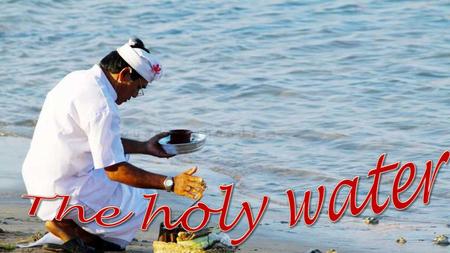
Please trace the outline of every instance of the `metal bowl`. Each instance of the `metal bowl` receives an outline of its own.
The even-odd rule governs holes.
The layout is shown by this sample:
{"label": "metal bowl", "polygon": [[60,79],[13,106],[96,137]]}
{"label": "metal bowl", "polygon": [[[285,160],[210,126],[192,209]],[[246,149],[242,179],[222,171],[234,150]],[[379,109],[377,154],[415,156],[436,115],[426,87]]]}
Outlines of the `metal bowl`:
{"label": "metal bowl", "polygon": [[185,154],[195,152],[203,148],[204,145],[206,141],[206,134],[196,133],[195,132],[191,134],[191,139],[189,143],[174,144],[170,144],[168,143],[170,140],[170,136],[167,136],[159,140],[159,143],[165,151],[167,153],[172,155]]}

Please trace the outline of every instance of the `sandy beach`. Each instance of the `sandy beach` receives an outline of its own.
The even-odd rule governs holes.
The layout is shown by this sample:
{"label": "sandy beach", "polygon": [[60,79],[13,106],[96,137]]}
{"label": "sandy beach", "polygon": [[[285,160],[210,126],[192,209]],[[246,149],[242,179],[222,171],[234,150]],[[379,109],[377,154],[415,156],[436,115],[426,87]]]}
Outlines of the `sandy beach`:
{"label": "sandy beach", "polygon": [[[1,210],[0,219],[0,228],[2,229],[0,233],[0,244],[4,246],[7,245],[13,245],[19,242],[23,243],[33,241],[33,236],[39,233],[41,234],[45,233],[42,221],[36,218],[28,216],[26,212],[29,204],[12,204],[2,203],[0,206]],[[306,248],[291,243],[286,244],[281,241],[277,240],[272,241],[260,236],[255,236],[239,248],[239,252],[274,252],[283,247],[283,252],[302,252],[307,250]],[[158,235],[157,229],[149,229],[149,231],[145,233],[141,231],[138,233],[135,239],[127,248],[127,252],[132,252],[136,253],[145,252],[152,252],[152,242]],[[15,249],[10,252],[49,252],[38,248],[29,248],[25,249]]]}
{"label": "sandy beach", "polygon": [[[20,167],[29,143],[29,139],[12,137],[0,137],[0,147],[10,147],[0,154],[0,159],[3,163],[5,172],[0,185],[0,251],[23,252],[48,252],[39,248],[11,249],[18,243],[23,243],[35,241],[37,236],[46,233],[43,223],[39,218],[28,216],[28,211],[30,207],[30,202],[20,197],[26,192],[20,178]],[[308,248],[295,243],[286,241],[281,238],[277,239],[268,239],[267,231],[261,234],[258,230],[249,240],[239,247],[239,252],[273,252],[283,248],[283,252],[299,252],[307,251]],[[145,232],[139,231],[135,239],[127,248],[127,252],[152,252],[152,241],[156,239],[158,234],[158,225],[162,217],[158,217],[159,219],[151,225],[149,230]],[[177,214],[176,210],[182,210],[183,201],[164,192],[159,193],[161,199],[168,203],[178,203],[173,208]],[[236,234],[240,233],[238,228],[236,231],[232,231],[231,234]]]}

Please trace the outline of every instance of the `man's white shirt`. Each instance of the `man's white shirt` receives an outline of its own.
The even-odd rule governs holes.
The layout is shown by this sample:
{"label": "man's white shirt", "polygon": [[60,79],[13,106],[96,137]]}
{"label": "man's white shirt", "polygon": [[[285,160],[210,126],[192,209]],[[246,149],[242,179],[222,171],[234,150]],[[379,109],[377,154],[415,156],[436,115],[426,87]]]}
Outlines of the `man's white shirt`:
{"label": "man's white shirt", "polygon": [[[71,204],[84,204],[95,210],[105,207],[120,183],[109,180],[102,168],[125,161],[125,157],[120,134],[120,119],[116,102],[117,94],[99,66],[95,64],[91,69],[72,72],[64,78],[48,93],[36,126],[30,148],[23,165],[22,172],[28,194],[50,197],[57,195],[68,195],[72,197]],[[44,220],[53,220],[61,201],[46,201],[41,204],[37,215]]]}

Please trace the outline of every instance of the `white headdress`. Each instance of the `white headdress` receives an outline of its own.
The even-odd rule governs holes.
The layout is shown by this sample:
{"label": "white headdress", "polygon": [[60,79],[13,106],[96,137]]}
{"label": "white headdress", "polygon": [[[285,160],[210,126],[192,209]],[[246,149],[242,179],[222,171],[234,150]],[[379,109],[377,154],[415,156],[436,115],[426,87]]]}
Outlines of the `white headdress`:
{"label": "white headdress", "polygon": [[138,48],[133,48],[130,46],[134,44],[134,41],[130,39],[127,43],[117,49],[117,51],[122,58],[135,70],[145,79],[149,82],[160,79],[162,75],[162,67],[158,59],[151,54],[142,49]]}

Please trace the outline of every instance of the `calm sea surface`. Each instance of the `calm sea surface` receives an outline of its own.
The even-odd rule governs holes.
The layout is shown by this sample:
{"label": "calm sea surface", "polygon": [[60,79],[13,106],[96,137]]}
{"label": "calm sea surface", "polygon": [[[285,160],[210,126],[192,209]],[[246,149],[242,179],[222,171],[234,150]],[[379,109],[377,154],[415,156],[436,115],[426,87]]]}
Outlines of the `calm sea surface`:
{"label": "calm sea surface", "polygon": [[[149,170],[153,168],[177,171],[198,164],[207,179],[214,182],[213,175],[222,175],[237,184],[236,194],[242,198],[258,200],[265,193],[272,198],[274,206],[286,204],[284,190],[291,188],[299,192],[324,184],[328,187],[328,195],[339,180],[363,175],[360,193],[361,199],[371,186],[372,179],[364,177],[375,164],[379,154],[388,153],[387,162],[414,161],[422,175],[426,159],[436,160],[450,145],[450,5],[448,1],[170,1],[79,1],[2,1],[0,19],[0,109],[0,134],[6,136],[20,136],[31,138],[46,93],[63,77],[71,71],[89,68],[109,52],[122,44],[132,35],[137,35],[160,57],[166,70],[166,77],[145,89],[145,95],[121,106],[122,129],[125,136],[144,139],[160,131],[177,128],[186,128],[208,133],[207,146],[200,152],[163,161],[139,157],[136,162]],[[450,170],[445,166],[438,177],[429,207],[419,204],[405,212],[391,211],[384,215],[414,221],[426,220],[447,223],[450,219]],[[389,193],[394,173],[388,173],[381,183],[382,199]]]}

